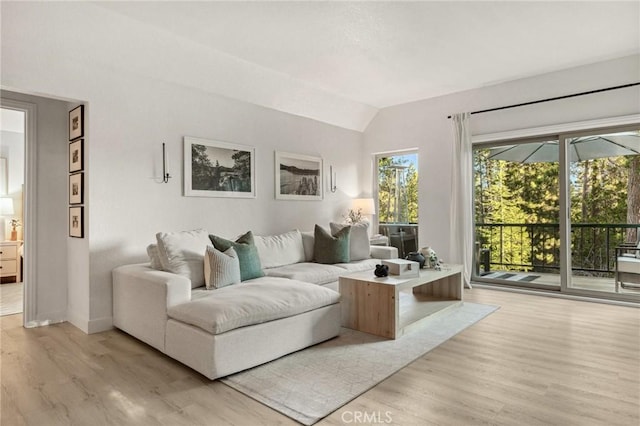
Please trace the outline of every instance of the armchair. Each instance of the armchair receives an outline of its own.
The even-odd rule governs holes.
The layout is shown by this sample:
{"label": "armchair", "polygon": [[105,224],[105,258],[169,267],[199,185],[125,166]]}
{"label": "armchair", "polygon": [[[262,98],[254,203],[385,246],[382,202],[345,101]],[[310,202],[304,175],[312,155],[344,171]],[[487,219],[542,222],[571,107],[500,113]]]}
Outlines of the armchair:
{"label": "armchair", "polygon": [[616,247],[615,289],[618,293],[621,286],[624,289],[631,289],[640,290],[640,240],[636,246],[626,244]]}

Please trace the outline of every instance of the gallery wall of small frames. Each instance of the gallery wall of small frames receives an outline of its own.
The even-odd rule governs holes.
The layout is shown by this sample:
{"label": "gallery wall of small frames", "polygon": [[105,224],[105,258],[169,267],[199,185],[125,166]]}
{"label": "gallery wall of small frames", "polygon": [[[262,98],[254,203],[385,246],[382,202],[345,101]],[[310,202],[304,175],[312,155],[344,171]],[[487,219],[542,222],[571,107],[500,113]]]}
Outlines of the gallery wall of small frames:
{"label": "gallery wall of small frames", "polygon": [[69,186],[68,198],[69,208],[69,236],[76,238],[84,238],[84,195],[85,187],[84,170],[85,166],[84,159],[84,106],[80,105],[69,112],[69,178],[68,182]]}

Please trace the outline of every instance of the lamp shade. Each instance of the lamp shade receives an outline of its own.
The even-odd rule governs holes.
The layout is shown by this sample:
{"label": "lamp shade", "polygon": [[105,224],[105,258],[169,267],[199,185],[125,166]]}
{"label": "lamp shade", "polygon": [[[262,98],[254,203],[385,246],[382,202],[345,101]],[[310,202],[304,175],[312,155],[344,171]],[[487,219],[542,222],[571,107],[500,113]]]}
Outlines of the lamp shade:
{"label": "lamp shade", "polygon": [[0,199],[0,215],[5,216],[13,215],[15,213],[14,211],[13,198],[3,197],[1,198]]}
{"label": "lamp shade", "polygon": [[352,210],[356,211],[360,210],[361,214],[366,215],[375,215],[375,206],[373,198],[359,198],[357,199],[353,199],[352,204]]}

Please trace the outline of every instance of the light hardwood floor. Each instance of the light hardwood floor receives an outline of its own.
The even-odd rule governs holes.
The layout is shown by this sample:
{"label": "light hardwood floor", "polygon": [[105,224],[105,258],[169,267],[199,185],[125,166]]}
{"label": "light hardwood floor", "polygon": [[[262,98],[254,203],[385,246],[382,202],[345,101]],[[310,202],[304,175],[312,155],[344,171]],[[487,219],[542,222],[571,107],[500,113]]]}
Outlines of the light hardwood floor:
{"label": "light hardwood floor", "polygon": [[[480,289],[465,290],[465,301],[500,305],[501,309],[443,344],[321,421],[320,425],[362,424],[354,420],[365,419],[397,425],[639,425],[640,418],[640,309]],[[0,404],[0,425],[137,425],[150,424],[173,425],[292,425],[297,423],[219,382],[209,380],[121,332],[116,330],[88,336],[67,323],[28,330],[21,327],[21,315],[1,317]]]}

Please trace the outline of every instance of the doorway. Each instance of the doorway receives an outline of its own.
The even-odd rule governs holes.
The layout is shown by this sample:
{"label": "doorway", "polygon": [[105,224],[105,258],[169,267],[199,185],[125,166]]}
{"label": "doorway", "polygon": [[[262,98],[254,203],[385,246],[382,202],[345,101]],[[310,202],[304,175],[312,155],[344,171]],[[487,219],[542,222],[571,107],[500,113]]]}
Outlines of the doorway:
{"label": "doorway", "polygon": [[0,316],[22,313],[24,304],[23,271],[24,261],[24,200],[26,131],[27,111],[22,109],[10,108],[3,105],[0,109],[0,249]]}

